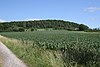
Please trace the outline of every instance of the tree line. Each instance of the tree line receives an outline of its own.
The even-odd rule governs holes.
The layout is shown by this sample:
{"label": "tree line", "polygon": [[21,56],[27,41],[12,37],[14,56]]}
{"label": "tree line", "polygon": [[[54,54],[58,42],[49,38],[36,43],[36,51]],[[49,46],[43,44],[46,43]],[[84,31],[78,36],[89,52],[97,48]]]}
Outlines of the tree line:
{"label": "tree line", "polygon": [[14,21],[8,22],[0,23],[0,31],[3,32],[21,32],[27,30],[33,31],[39,29],[50,29],[48,28],[52,29],[51,28],[54,30],[66,30],[75,31],[73,30],[82,31],[90,29],[89,28],[89,27],[83,24],[80,24],[68,21],[60,20],[36,20],[32,21]]}

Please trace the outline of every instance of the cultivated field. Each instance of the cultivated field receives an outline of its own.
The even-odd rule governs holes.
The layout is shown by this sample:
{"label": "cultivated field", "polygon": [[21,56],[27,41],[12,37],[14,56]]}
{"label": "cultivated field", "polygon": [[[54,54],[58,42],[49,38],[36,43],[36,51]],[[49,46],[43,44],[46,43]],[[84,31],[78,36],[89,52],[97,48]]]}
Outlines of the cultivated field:
{"label": "cultivated field", "polygon": [[[67,31],[61,30],[63,31],[42,31],[26,32],[8,32],[0,33],[4,38],[0,38],[0,42],[1,41],[5,44],[6,44],[8,48],[9,48],[21,59],[30,67],[73,67],[100,67],[100,33],[79,32],[71,31]],[[8,38],[5,38],[6,36]]]}

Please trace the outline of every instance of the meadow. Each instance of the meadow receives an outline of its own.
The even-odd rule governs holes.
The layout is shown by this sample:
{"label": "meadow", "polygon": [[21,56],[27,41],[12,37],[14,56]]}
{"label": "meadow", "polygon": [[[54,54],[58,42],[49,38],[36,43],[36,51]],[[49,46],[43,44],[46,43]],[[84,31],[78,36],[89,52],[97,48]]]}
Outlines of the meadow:
{"label": "meadow", "polygon": [[0,33],[0,35],[4,36],[4,38],[0,38],[0,42],[1,41],[5,44],[6,44],[8,48],[9,48],[21,59],[30,67],[100,67],[100,33],[98,32],[87,32],[69,31],[63,30],[57,31],[58,30],[54,31],[42,31],[24,32],[4,32]]}

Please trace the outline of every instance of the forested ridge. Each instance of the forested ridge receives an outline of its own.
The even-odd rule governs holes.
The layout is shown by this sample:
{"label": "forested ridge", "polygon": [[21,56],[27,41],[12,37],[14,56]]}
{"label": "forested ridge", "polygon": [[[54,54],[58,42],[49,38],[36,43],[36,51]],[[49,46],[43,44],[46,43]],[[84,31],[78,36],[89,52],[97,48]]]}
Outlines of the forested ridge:
{"label": "forested ridge", "polygon": [[1,31],[6,32],[15,31],[16,32],[20,31],[21,32],[27,30],[33,31],[39,29],[47,29],[60,30],[78,30],[83,31],[88,29],[89,27],[83,24],[80,24],[68,21],[60,20],[35,20],[33,21],[14,21],[8,22],[0,23],[0,31],[3,32]]}

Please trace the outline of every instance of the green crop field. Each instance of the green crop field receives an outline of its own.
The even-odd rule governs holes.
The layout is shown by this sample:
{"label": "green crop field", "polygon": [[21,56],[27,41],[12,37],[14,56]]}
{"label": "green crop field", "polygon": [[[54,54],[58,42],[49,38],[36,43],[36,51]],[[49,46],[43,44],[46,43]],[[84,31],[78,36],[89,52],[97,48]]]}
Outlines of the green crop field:
{"label": "green crop field", "polygon": [[100,67],[100,33],[98,32],[94,33],[88,32],[83,32],[71,31],[66,31],[64,30],[60,31],[42,31],[26,32],[4,32],[0,33],[0,35],[1,35],[8,38],[14,40],[12,39],[16,39],[18,40],[18,44],[6,42],[2,40],[2,42],[6,44],[8,47],[9,48],[21,59],[30,67],[73,67]]}

